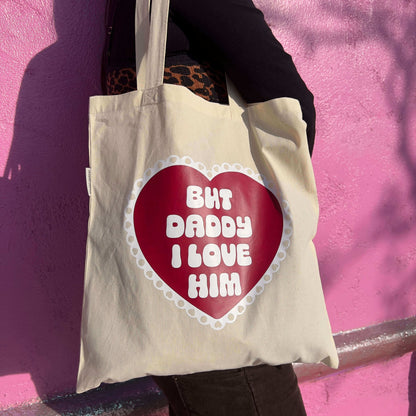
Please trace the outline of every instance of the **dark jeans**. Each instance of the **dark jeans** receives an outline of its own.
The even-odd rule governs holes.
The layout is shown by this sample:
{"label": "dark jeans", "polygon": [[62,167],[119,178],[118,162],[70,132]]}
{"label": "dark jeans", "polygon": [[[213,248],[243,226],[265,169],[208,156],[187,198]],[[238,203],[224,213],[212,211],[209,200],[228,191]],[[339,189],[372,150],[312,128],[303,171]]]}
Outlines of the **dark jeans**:
{"label": "dark jeans", "polygon": [[290,363],[286,365],[274,366],[263,365],[223,371],[215,371],[179,376],[152,377],[163,391],[169,400],[169,416],[302,416],[306,415],[301,395],[298,386],[296,376]]}

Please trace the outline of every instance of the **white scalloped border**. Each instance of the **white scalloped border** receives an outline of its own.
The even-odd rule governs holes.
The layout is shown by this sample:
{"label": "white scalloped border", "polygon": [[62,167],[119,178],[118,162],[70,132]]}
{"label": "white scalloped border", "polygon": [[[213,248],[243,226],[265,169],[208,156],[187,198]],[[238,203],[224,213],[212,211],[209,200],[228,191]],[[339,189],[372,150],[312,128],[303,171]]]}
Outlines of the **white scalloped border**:
{"label": "white scalloped border", "polygon": [[[214,165],[208,170],[202,162],[194,162],[190,156],[181,157],[172,154],[167,160],[160,160],[153,167],[146,170],[142,178],[136,180],[130,199],[125,210],[124,228],[126,232],[126,237],[131,253],[136,260],[137,266],[142,269],[146,278],[152,281],[155,288],[162,291],[166,299],[173,301],[179,309],[184,309],[190,318],[196,318],[201,325],[209,325],[216,330],[222,330],[226,324],[233,323],[237,317],[245,312],[247,306],[253,303],[256,297],[264,291],[264,286],[272,281],[279,271],[281,262],[286,258],[286,251],[290,245],[290,239],[293,233],[292,221],[288,201],[282,199],[280,194],[272,184],[259,174],[255,172],[250,168],[245,168],[240,164],[230,164]],[[179,295],[160,278],[147,261],[140,248],[135,234],[133,217],[135,203],[142,189],[151,178],[164,168],[177,165],[190,166],[202,173],[210,180],[220,173],[227,172],[239,172],[245,174],[271,191],[278,200],[283,212],[283,223],[282,238],[278,249],[272,262],[264,275],[245,297],[221,318],[216,319],[197,308]]]}

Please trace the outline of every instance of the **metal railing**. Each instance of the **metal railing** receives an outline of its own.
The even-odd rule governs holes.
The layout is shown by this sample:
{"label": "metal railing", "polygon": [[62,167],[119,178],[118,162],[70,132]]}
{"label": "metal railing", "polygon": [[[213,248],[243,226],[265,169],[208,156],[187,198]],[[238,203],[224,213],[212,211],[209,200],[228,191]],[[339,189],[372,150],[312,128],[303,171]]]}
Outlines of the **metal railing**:
{"label": "metal railing", "polygon": [[[32,416],[36,415],[49,416],[63,415],[82,416],[86,415],[117,416],[150,416],[167,416],[166,400],[156,388],[149,378],[143,378],[113,385],[104,385],[90,392],[78,395],[73,394],[52,398],[44,402],[28,406],[21,406],[0,412],[1,416]],[[395,358],[416,350],[416,316],[405,319],[387,322],[376,325],[338,333],[334,335],[340,360],[340,366],[336,371],[322,364],[295,364],[295,369],[300,383],[314,380],[331,375]]]}

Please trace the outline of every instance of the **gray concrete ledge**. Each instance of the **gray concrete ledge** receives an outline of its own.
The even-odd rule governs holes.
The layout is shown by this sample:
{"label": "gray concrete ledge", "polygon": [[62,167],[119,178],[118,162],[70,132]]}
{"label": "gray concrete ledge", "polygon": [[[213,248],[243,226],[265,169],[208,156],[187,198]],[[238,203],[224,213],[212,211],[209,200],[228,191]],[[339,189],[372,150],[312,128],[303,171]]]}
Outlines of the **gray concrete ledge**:
{"label": "gray concrete ledge", "polygon": [[[52,398],[41,403],[18,407],[0,411],[1,416],[92,416],[96,415],[107,416],[168,416],[166,400],[149,377],[121,383],[102,386],[89,392],[81,394],[70,394]],[[339,333],[334,336],[340,360],[340,367],[336,371],[320,364],[295,364],[295,370],[300,382],[311,381],[345,371],[398,357],[416,350],[416,316],[405,319],[387,322],[372,326]]]}

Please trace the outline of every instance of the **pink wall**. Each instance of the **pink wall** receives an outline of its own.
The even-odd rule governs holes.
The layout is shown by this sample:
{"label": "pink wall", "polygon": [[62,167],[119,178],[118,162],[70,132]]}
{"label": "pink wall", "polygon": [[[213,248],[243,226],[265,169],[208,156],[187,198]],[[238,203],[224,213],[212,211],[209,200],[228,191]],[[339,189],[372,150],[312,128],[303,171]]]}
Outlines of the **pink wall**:
{"label": "pink wall", "polygon": [[0,313],[0,407],[57,393],[73,391],[76,380],[83,284],[83,268],[88,209],[88,197],[86,193],[84,169],[88,162],[87,143],[87,123],[88,97],[99,92],[99,63],[104,31],[102,24],[105,0],[29,0],[25,1],[1,0],[0,5],[0,81],[2,88],[0,96],[1,114],[0,170],[1,220],[0,243],[1,262]]}
{"label": "pink wall", "polygon": [[[409,372],[411,355],[408,354],[402,358],[385,362],[372,366],[356,369],[352,372],[342,373],[316,382],[300,384],[301,389],[306,408],[309,416],[416,416],[415,395],[416,384],[414,380],[409,384]],[[412,373],[414,378],[416,371],[413,358]],[[411,398],[409,389],[414,393]]]}
{"label": "pink wall", "polygon": [[[99,92],[99,63],[104,32],[101,25],[105,0],[28,0],[19,2],[3,0],[0,5],[0,106],[0,217],[0,271],[0,409],[15,404],[73,390],[76,378],[83,280],[83,260],[88,210],[84,171],[87,161],[87,97]],[[302,0],[257,0],[276,36],[293,56],[301,74],[315,95],[318,116],[316,145],[313,157],[321,205],[321,218],[316,243],[320,260],[323,284],[334,332],[410,316],[416,313],[415,263],[416,253],[416,72],[416,2],[404,0]],[[310,415],[407,415],[409,410],[408,385],[416,376],[416,369],[408,354],[402,358],[303,385],[302,389]]]}

